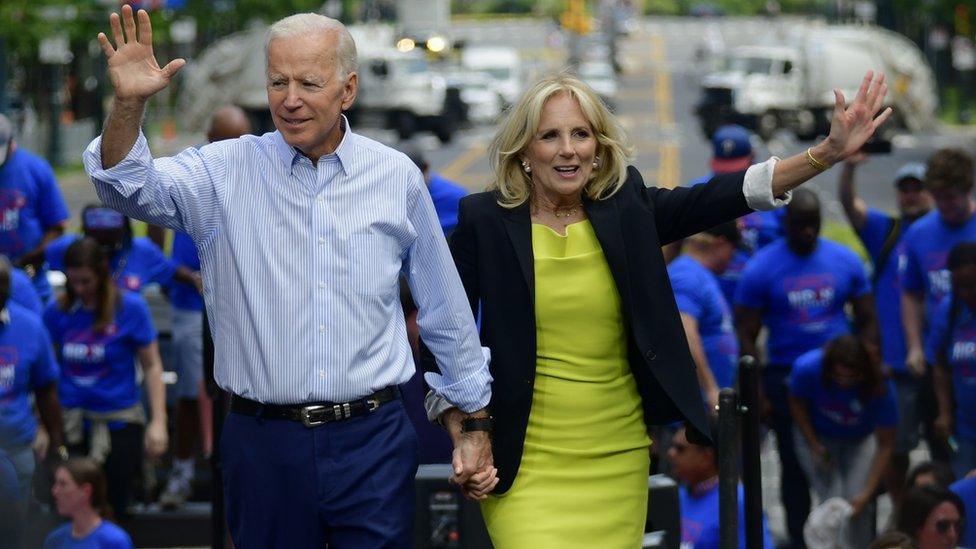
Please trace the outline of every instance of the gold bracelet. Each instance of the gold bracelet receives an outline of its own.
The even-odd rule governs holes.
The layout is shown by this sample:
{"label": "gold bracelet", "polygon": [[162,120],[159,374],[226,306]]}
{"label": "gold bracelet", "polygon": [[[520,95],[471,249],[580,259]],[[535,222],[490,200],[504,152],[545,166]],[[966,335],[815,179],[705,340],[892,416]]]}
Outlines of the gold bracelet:
{"label": "gold bracelet", "polygon": [[812,146],[806,150],[806,157],[809,164],[815,169],[821,172],[827,170],[830,166],[816,159],[812,154]]}

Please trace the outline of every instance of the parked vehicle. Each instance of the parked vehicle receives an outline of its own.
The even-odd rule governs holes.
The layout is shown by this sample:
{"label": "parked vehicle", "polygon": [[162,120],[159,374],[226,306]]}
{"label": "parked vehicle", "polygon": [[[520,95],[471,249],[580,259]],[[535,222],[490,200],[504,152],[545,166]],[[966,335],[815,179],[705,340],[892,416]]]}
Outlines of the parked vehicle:
{"label": "parked vehicle", "polygon": [[525,73],[518,51],[514,48],[502,46],[470,46],[463,49],[461,53],[461,64],[464,69],[471,71],[478,71],[490,74],[493,82],[492,86],[502,99],[505,107],[509,106],[515,103],[525,87]]}
{"label": "parked vehicle", "polygon": [[[422,51],[401,52],[394,48],[394,31],[389,25],[348,26],[359,48],[359,93],[353,108],[346,114],[355,119],[369,118],[377,120],[385,127],[395,129],[404,140],[421,131],[433,132],[442,142],[450,141],[458,127],[466,121],[467,110],[458,87],[449,85],[444,76],[432,69]],[[268,113],[265,69],[264,38],[267,26],[257,25],[248,30],[228,36],[208,48],[188,68],[181,96],[183,121],[189,128],[200,129],[214,109],[223,104],[236,104],[247,110],[254,120],[259,131],[273,130]]]}

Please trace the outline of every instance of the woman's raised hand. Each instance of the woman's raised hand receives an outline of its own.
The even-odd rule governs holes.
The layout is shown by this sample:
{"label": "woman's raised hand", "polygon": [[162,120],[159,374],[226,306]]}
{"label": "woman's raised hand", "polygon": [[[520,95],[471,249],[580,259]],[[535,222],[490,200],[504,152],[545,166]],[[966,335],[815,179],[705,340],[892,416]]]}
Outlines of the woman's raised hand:
{"label": "woman's raised hand", "polygon": [[890,116],[892,112],[890,106],[880,113],[887,91],[884,74],[879,72],[876,78],[873,72],[868,70],[852,103],[848,106],[841,91],[835,88],[835,105],[828,137],[828,142],[837,155],[837,160],[843,160],[860,150],[863,145]]}
{"label": "woman's raised hand", "polygon": [[151,23],[148,13],[143,10],[137,11],[138,29],[131,6],[123,5],[121,18],[117,13],[112,13],[109,18],[115,46],[109,40],[105,33],[99,33],[98,40],[107,58],[109,73],[114,88],[116,99],[145,101],[154,94],[165,88],[176,74],[185,64],[185,59],[174,59],[160,69],[153,52]]}

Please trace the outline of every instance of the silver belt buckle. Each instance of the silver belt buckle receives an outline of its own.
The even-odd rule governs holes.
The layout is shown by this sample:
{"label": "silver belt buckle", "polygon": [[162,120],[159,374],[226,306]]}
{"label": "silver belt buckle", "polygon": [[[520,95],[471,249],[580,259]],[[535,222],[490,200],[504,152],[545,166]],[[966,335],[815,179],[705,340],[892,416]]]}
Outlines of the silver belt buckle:
{"label": "silver belt buckle", "polygon": [[326,406],[316,405],[312,406],[307,406],[302,408],[300,412],[302,424],[309,428],[326,423],[324,419],[313,420],[310,413],[326,409]]}
{"label": "silver belt buckle", "polygon": [[370,398],[365,400],[366,405],[369,412],[375,411],[380,405],[379,399],[374,398]]}

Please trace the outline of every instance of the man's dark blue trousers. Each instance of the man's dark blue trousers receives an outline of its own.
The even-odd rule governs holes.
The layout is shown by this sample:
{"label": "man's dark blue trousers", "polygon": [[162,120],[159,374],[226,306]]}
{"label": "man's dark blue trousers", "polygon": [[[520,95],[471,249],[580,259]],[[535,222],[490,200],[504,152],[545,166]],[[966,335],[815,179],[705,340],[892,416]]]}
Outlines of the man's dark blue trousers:
{"label": "man's dark blue trousers", "polygon": [[418,463],[418,441],[401,399],[384,404],[369,414],[309,428],[297,421],[258,418],[233,412],[227,418],[220,440],[228,525],[236,549],[265,548],[324,548],[327,544],[332,549],[377,548],[407,548],[411,546],[414,515],[414,480]]}

